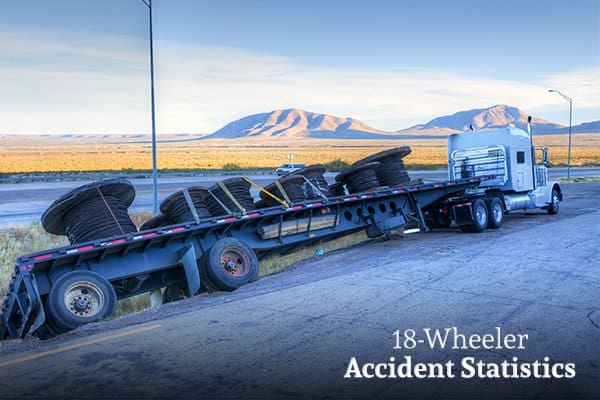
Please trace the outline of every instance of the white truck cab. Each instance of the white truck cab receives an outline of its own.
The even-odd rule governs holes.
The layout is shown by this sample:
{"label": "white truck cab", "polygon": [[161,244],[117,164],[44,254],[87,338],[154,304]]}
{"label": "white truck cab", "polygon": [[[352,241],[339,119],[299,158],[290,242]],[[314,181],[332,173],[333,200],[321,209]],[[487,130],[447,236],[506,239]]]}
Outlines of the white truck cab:
{"label": "white truck cab", "polygon": [[502,192],[505,211],[540,208],[545,209],[551,214],[556,214],[562,197],[562,193],[558,182],[547,180],[547,168],[544,164],[535,165],[535,153],[530,134],[520,129],[508,127],[499,129],[482,130],[450,135],[448,139],[448,168],[450,180],[463,178],[494,175],[495,179],[482,182],[478,189],[484,192],[495,190]]}

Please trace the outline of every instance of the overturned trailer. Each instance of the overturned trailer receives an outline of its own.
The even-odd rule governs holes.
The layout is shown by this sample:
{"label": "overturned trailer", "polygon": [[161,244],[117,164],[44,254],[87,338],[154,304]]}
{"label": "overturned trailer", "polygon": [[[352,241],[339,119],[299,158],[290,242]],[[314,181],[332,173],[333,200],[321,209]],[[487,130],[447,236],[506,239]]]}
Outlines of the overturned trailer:
{"label": "overturned trailer", "polygon": [[189,296],[194,295],[206,287],[206,282],[215,282],[222,290],[231,290],[255,279],[258,272],[258,260],[273,253],[284,254],[300,246],[333,239],[364,229],[371,238],[386,235],[394,229],[411,225],[427,228],[421,209],[447,199],[461,197],[466,191],[493,177],[474,177],[448,181],[381,189],[295,204],[265,208],[246,213],[238,213],[217,218],[213,217],[73,245],[22,256],[17,259],[6,295],[3,300],[0,333],[1,339],[20,338],[32,333],[42,336],[64,332],[109,316],[114,312],[116,301],[160,288],[183,287]]}

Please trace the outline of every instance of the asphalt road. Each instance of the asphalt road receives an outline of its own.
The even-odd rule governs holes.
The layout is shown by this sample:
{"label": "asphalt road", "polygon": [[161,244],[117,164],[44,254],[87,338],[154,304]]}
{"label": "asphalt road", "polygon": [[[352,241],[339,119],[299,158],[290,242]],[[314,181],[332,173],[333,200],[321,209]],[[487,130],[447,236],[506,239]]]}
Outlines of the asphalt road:
{"label": "asphalt road", "polygon": [[[83,181],[68,181],[64,182],[45,182],[10,184],[0,184],[0,227],[29,225],[33,222],[39,221],[42,214],[52,202],[63,194],[76,187],[89,182]],[[172,178],[159,179],[159,201],[173,192],[189,186],[198,185],[209,186],[227,176],[204,176],[206,177]],[[152,179],[131,179],[137,194],[131,210],[152,210]],[[443,170],[436,171],[411,171],[410,176],[414,179],[420,178],[426,180],[447,180],[447,172]],[[600,176],[600,168],[571,168],[571,177]],[[277,179],[275,175],[254,175],[248,177],[263,186]],[[566,168],[559,167],[549,169],[550,180],[566,176]],[[335,174],[327,174],[328,180],[333,181]],[[256,198],[257,192],[253,190]]]}
{"label": "asphalt road", "polygon": [[[500,230],[488,230],[480,234],[464,234],[452,229],[413,234],[386,242],[374,242],[307,260],[285,272],[263,278],[232,293],[202,295],[110,321],[86,326],[69,334],[43,342],[31,340],[4,343],[0,347],[0,398],[153,398],[537,398],[597,398],[600,394],[600,269],[597,256],[600,249],[600,184],[566,184],[563,188],[565,198],[558,216],[549,216],[545,212],[511,213]],[[352,356],[362,362],[389,362],[391,355],[398,360],[411,355],[414,362],[444,362],[470,356],[488,363],[515,358],[529,363],[549,357],[549,363],[576,363],[576,376],[572,379],[342,379]],[[394,349],[393,332],[397,330],[432,328],[456,327],[463,333],[493,333],[498,326],[505,333],[528,334],[524,349],[456,350],[436,348]]]}

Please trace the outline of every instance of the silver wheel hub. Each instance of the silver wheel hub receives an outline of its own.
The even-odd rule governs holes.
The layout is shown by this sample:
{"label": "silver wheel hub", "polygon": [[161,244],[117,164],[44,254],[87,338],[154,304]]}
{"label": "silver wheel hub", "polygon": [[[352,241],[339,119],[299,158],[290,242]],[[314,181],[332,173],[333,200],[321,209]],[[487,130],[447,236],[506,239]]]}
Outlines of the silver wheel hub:
{"label": "silver wheel hub", "polygon": [[484,207],[478,207],[476,212],[476,216],[477,220],[480,225],[485,225],[487,222],[487,216],[485,210],[482,208]]}
{"label": "silver wheel hub", "polygon": [[502,217],[503,212],[502,208],[500,204],[496,203],[493,208],[493,217],[495,221],[500,221]]}
{"label": "silver wheel hub", "polygon": [[236,266],[232,261],[228,261],[225,265],[225,267],[228,271],[232,271],[234,270]]}
{"label": "silver wheel hub", "polygon": [[64,303],[66,307],[73,315],[81,317],[92,317],[98,314],[104,306],[106,300],[102,290],[94,283],[83,281],[72,283],[65,291],[64,298]]}

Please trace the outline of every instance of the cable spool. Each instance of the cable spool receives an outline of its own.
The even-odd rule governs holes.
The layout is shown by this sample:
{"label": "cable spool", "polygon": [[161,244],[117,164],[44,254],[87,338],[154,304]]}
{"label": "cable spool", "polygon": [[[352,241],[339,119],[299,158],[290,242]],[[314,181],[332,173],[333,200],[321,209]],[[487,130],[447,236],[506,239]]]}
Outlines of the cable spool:
{"label": "cable spool", "polygon": [[135,190],[129,181],[121,179],[108,180],[95,182],[81,186],[67,193],[52,203],[44,213],[41,219],[42,225],[47,232],[58,235],[66,235],[71,243],[76,244],[121,235],[138,232],[129,215],[127,209],[135,199]]}
{"label": "cable spool", "polygon": [[351,166],[355,167],[367,164],[371,162],[378,161],[380,164],[376,171],[377,177],[381,185],[386,186],[399,186],[408,183],[410,179],[402,159],[411,152],[411,148],[408,146],[402,146],[373,154],[356,162]]}
{"label": "cable spool", "polygon": [[168,216],[161,213],[158,213],[145,222],[140,226],[140,231],[149,230],[159,228],[164,226],[173,225],[174,223]]}
{"label": "cable spool", "polygon": [[[239,204],[247,211],[255,209],[254,201],[250,193],[251,184],[242,178],[240,177],[236,177],[223,180],[221,182],[227,189]],[[223,189],[217,184],[209,189],[213,195],[208,194],[205,200],[209,210],[213,216],[217,216],[229,214],[212,195],[216,196],[232,213],[242,212],[235,203]]]}
{"label": "cable spool", "polygon": [[[160,211],[168,217],[174,223],[181,223],[194,221],[194,215],[187,202],[183,191],[178,191],[165,198],[160,205]],[[201,219],[209,217],[213,217],[207,206],[206,201],[208,194],[207,188],[200,186],[195,186],[187,188],[187,189],[198,217]]]}
{"label": "cable spool", "polygon": [[346,193],[345,194],[344,184],[340,182],[336,182],[329,185],[329,191],[331,195],[332,196],[336,197],[345,195]]}
{"label": "cable spool", "polygon": [[[307,198],[304,190],[304,186],[306,183],[303,176],[294,174],[292,175],[288,175],[281,178],[278,181],[287,196],[292,203],[298,203],[307,200]],[[265,187],[266,190],[281,199],[286,201],[286,197],[280,191],[275,182],[273,182]],[[281,205],[279,202],[269,196],[265,193],[261,191],[260,194],[261,199],[264,200],[268,207],[272,206]]]}
{"label": "cable spool", "polygon": [[[294,175],[302,175],[323,194],[326,196],[331,196],[327,182],[324,177],[324,174],[326,170],[325,166],[321,164],[316,164],[301,169],[293,172]],[[304,182],[303,187],[306,199],[320,198],[322,196],[317,192],[316,192],[312,186],[306,182]]]}
{"label": "cable spool", "polygon": [[377,177],[376,170],[379,166],[380,162],[372,162],[367,164],[351,168],[342,172],[335,177],[336,181],[344,183],[350,193],[365,192],[380,187],[380,184]]}
{"label": "cable spool", "polygon": [[266,201],[261,198],[254,203],[255,209],[260,209],[264,208],[269,207],[269,206]]}

